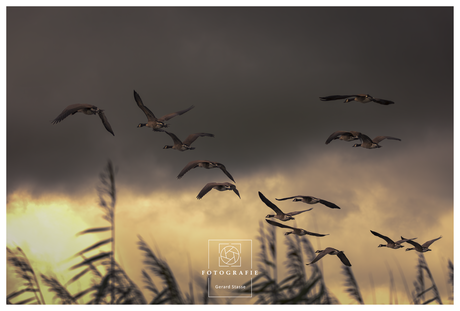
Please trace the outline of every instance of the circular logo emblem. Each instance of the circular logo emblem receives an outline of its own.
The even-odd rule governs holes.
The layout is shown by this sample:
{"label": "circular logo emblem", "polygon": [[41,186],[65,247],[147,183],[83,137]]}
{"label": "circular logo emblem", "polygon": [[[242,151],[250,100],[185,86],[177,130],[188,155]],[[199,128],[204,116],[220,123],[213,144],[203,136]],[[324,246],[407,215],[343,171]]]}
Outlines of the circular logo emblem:
{"label": "circular logo emblem", "polygon": [[221,251],[220,255],[222,262],[230,266],[235,264],[239,262],[240,256],[239,252],[237,248],[233,246],[225,246]]}

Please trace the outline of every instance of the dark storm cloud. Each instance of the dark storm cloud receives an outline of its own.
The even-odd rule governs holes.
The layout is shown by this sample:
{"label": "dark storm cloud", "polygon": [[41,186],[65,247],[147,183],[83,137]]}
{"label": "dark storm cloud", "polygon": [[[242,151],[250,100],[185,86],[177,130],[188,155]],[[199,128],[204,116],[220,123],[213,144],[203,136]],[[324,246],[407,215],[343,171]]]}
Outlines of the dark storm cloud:
{"label": "dark storm cloud", "polygon": [[[399,150],[429,143],[434,139],[444,142],[438,154],[433,153],[433,163],[441,165],[445,184],[451,185],[452,162],[443,155],[453,153],[453,10],[449,8],[7,8],[7,168],[8,194],[24,186],[37,194],[49,191],[73,194],[88,191],[97,183],[97,177],[109,157],[119,168],[118,182],[144,193],[163,187],[188,187],[186,182],[177,183],[176,175],[190,160],[205,159],[224,163],[237,181],[245,175],[280,168],[303,157],[308,160],[329,152],[343,152],[341,147],[351,149],[351,145],[340,142],[324,145],[326,138],[335,130],[358,130],[370,136],[389,135],[402,138],[402,142],[383,142],[384,148],[370,152],[378,157],[388,153],[393,148]],[[201,137],[194,143],[196,150],[182,153],[161,148],[172,141],[167,135],[136,126],[147,119],[134,102],[133,88],[157,117],[195,105],[194,109],[171,120],[170,131],[182,139],[194,132],[212,132],[215,138]],[[115,133],[115,138],[105,130],[97,116],[73,115],[56,125],[49,124],[66,106],[75,103],[89,103],[104,109]],[[396,102],[390,106],[368,104],[318,101],[320,96],[363,92]],[[196,181],[204,184],[207,178],[195,173]]]}

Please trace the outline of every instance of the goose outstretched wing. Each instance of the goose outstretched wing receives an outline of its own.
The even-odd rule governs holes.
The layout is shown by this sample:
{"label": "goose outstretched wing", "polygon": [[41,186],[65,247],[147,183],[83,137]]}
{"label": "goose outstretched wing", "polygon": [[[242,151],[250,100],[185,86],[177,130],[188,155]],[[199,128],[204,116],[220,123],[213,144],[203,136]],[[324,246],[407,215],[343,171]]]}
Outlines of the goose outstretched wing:
{"label": "goose outstretched wing", "polygon": [[270,201],[259,191],[259,195],[260,199],[278,215],[284,215],[284,213],[274,204]]}
{"label": "goose outstretched wing", "polygon": [[330,208],[339,209],[340,209],[340,207],[333,203],[322,199],[318,199],[320,203]]}
{"label": "goose outstretched wing", "polygon": [[97,107],[93,105],[87,104],[73,104],[66,107],[51,123],[56,124],[60,122],[70,115],[77,113],[80,109],[93,109],[97,110]]}
{"label": "goose outstretched wing", "polygon": [[441,238],[443,237],[441,235],[440,237],[430,240],[421,245],[423,247],[428,247],[434,242],[440,239]]}
{"label": "goose outstretched wing", "polygon": [[345,255],[343,251],[339,251],[339,253],[337,255],[344,265],[349,266],[351,266],[351,264],[347,257]]}
{"label": "goose outstretched wing", "polygon": [[210,137],[214,137],[214,135],[213,134],[205,133],[193,133],[195,134],[190,134],[183,142],[183,144],[189,146],[199,137],[207,136]]}
{"label": "goose outstretched wing", "polygon": [[217,183],[213,182],[209,183],[207,183],[202,189],[197,196],[197,199],[200,199],[205,195],[217,185]]}
{"label": "goose outstretched wing", "polygon": [[370,232],[374,235],[383,239],[388,243],[391,244],[395,244],[395,242],[391,239],[388,237],[374,231],[370,230]]}
{"label": "goose outstretched wing", "polygon": [[110,124],[107,119],[102,109],[98,111],[98,116],[99,116],[103,124],[107,131],[111,133],[114,137],[115,136]]}
{"label": "goose outstretched wing", "polygon": [[385,139],[394,140],[402,141],[401,140],[401,139],[389,136],[378,136],[373,139],[373,142],[378,144],[380,142]]}
{"label": "goose outstretched wing", "polygon": [[176,116],[181,115],[187,112],[196,106],[193,105],[192,106],[186,109],[176,112],[171,113],[166,115],[159,118],[158,121],[166,121]]}
{"label": "goose outstretched wing", "polygon": [[144,113],[149,121],[157,120],[154,114],[145,106],[144,105],[138,93],[134,90],[134,97],[136,102],[138,106]]}
{"label": "goose outstretched wing", "polygon": [[296,211],[285,213],[286,215],[291,216],[297,215],[304,212],[312,210],[314,208],[310,208],[305,210],[300,211]]}
{"label": "goose outstretched wing", "polygon": [[290,229],[294,230],[298,228],[295,228],[282,224],[278,222],[273,221],[268,219],[265,219],[268,223],[274,226],[280,227],[281,228]]}
{"label": "goose outstretched wing", "polygon": [[323,101],[327,101],[343,99],[351,97],[355,97],[359,95],[331,95],[333,96],[320,97],[320,100]]}
{"label": "goose outstretched wing", "polygon": [[182,145],[182,143],[180,139],[174,134],[167,131],[162,130],[164,131],[162,132],[165,132],[167,134],[173,139],[174,145]]}
{"label": "goose outstretched wing", "polygon": [[394,102],[390,100],[381,99],[372,97],[372,101],[373,101],[380,104],[385,105],[395,104],[394,103]]}

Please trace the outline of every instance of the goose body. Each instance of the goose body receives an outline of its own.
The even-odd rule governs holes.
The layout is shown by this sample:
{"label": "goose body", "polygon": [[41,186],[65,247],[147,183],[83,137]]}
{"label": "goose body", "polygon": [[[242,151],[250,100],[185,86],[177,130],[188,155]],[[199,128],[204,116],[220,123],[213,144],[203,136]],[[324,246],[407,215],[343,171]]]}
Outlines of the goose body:
{"label": "goose body", "polygon": [[166,145],[162,148],[165,149],[175,149],[181,151],[189,150],[193,150],[196,148],[194,147],[190,147],[191,144],[199,137],[214,137],[214,135],[213,134],[205,133],[198,133],[190,134],[183,142],[179,139],[177,137],[175,134],[162,130],[160,130],[167,134],[173,139],[174,145]]}
{"label": "goose body", "polygon": [[276,200],[281,201],[291,199],[293,199],[293,202],[301,202],[309,204],[314,204],[319,203],[324,205],[330,208],[339,209],[340,209],[340,207],[333,203],[322,199],[310,196],[305,196],[297,195],[299,196],[294,196],[278,199],[276,197]]}
{"label": "goose body", "polygon": [[223,173],[224,173],[234,182],[235,182],[233,178],[229,172],[227,171],[225,166],[221,163],[211,161],[203,160],[196,160],[188,163],[182,170],[177,177],[179,179],[183,177],[185,173],[186,173],[190,170],[198,167],[202,167],[206,169],[210,169],[217,168],[221,169]]}
{"label": "goose body", "polygon": [[94,105],[86,104],[73,104],[66,107],[52,122],[52,124],[56,124],[60,122],[66,118],[70,115],[73,115],[77,113],[82,113],[88,115],[93,115],[97,114],[100,118],[105,128],[109,132],[114,136],[114,133],[109,122],[108,121],[102,109],[100,109]]}
{"label": "goose body", "polygon": [[264,203],[274,211],[275,211],[276,215],[274,215],[270,214],[265,217],[268,218],[275,218],[282,221],[287,221],[295,218],[291,216],[293,216],[307,211],[310,211],[312,208],[305,210],[286,213],[282,212],[277,206],[270,201],[260,192],[258,192],[261,199]]}
{"label": "goose body", "polygon": [[393,249],[397,249],[402,248],[405,246],[401,245],[402,243],[416,239],[417,238],[407,239],[402,239],[398,241],[394,242],[393,240],[388,237],[371,230],[369,231],[374,235],[383,239],[388,243],[386,244],[379,244],[378,247],[385,247]]}
{"label": "goose body", "polygon": [[138,93],[134,89],[134,97],[137,104],[139,108],[143,111],[147,118],[147,123],[139,123],[137,127],[149,127],[156,131],[169,126],[165,122],[174,117],[185,113],[195,107],[193,105],[186,109],[168,114],[159,118],[156,118],[149,108],[144,105]]}
{"label": "goose body", "polygon": [[373,139],[370,139],[367,135],[362,134],[358,135],[362,142],[361,144],[354,144],[353,147],[361,147],[367,149],[373,149],[380,148],[383,147],[379,145],[380,142],[385,139],[402,141],[401,140],[401,139],[389,136],[378,136]]}
{"label": "goose body", "polygon": [[321,101],[329,101],[334,100],[345,99],[344,103],[352,102],[350,101],[355,101],[363,103],[374,102],[384,105],[389,105],[395,103],[392,101],[383,99],[375,98],[368,94],[358,94],[356,95],[335,95],[323,97],[319,97]]}
{"label": "goose body", "polygon": [[239,192],[234,184],[227,182],[220,183],[216,182],[210,182],[205,185],[202,189],[197,196],[197,199],[200,199],[206,194],[213,189],[220,191],[225,191],[230,190],[234,191],[234,193],[240,197]]}
{"label": "goose body", "polygon": [[321,237],[328,235],[329,234],[322,234],[310,232],[300,228],[296,228],[282,224],[282,223],[277,222],[267,219],[265,220],[271,225],[292,230],[285,233],[285,235],[294,234],[299,236],[308,235],[314,236]]}
{"label": "goose body", "polygon": [[[429,246],[434,242],[443,237],[441,235],[440,237],[430,240],[421,245],[420,244],[416,242],[411,240],[407,240],[407,244],[408,243],[414,246],[413,248],[406,248],[406,251],[415,250],[422,253],[424,252],[431,251],[431,249],[429,249]],[[401,239],[405,239],[402,237],[401,235]]]}
{"label": "goose body", "polygon": [[329,144],[332,140],[341,140],[349,142],[350,141],[358,140],[359,138],[360,132],[354,131],[336,131],[329,136],[325,143],[325,144]]}
{"label": "goose body", "polygon": [[309,264],[306,265],[309,265],[315,263],[325,256],[326,255],[335,255],[341,260],[343,264],[347,266],[351,266],[351,264],[347,257],[345,256],[344,252],[331,247],[327,247],[326,249],[322,250],[318,250],[314,253],[318,253],[318,254],[313,261]]}

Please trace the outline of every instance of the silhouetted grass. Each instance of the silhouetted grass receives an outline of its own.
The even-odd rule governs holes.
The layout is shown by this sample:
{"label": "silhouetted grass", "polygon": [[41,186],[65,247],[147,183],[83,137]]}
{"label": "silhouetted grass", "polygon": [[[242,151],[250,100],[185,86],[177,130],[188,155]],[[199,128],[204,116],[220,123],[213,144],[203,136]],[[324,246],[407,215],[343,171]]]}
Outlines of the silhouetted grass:
{"label": "silhouetted grass", "polygon": [[449,275],[448,282],[451,286],[451,292],[449,296],[449,299],[453,301],[454,285],[454,279],[453,264],[449,258],[448,263]]}
{"label": "silhouetted grass", "polygon": [[[142,292],[115,260],[115,213],[116,199],[115,172],[110,160],[100,177],[101,185],[98,189],[99,206],[104,212],[103,219],[109,222],[109,226],[91,228],[81,231],[76,235],[96,234],[109,235],[76,253],[72,258],[80,258],[79,262],[73,265],[69,270],[80,270],[63,285],[57,278],[40,274],[43,284],[47,286],[49,292],[54,293],[53,303],[66,304],[146,304],[147,302]],[[283,240],[287,247],[284,264],[287,273],[278,280],[278,251],[275,227],[260,222],[259,236],[260,250],[258,257],[258,266],[259,274],[252,279],[252,292],[256,304],[336,304],[340,301],[327,289],[322,272],[317,264],[309,265],[307,270],[305,260],[312,261],[315,257],[315,252],[307,236],[286,236]],[[139,237],[139,248],[144,258],[145,269],[141,270],[144,287],[152,295],[151,304],[167,304],[222,303],[220,299],[209,299],[208,287],[211,283],[211,276],[206,276],[205,280],[200,276],[193,274],[189,264],[190,275],[189,292],[183,294],[170,266],[149,248],[147,244]],[[17,277],[23,281],[17,290],[7,294],[7,304],[45,304],[36,275],[24,252],[19,247],[14,251],[7,248],[9,271],[13,269]],[[413,303],[417,304],[442,303],[438,290],[423,255],[419,254],[416,279],[412,296]],[[364,304],[360,290],[351,268],[342,266],[346,278],[345,289],[358,303]],[[68,285],[84,279],[90,284],[73,295],[68,289]],[[448,259],[449,277],[447,282],[451,285],[453,301],[453,263]],[[396,293],[392,272],[389,268],[390,280],[390,304],[393,302],[392,293]],[[238,293],[247,293],[251,292],[250,279]],[[149,272],[162,281],[162,289],[157,287]],[[202,292],[195,293],[202,298],[200,302],[195,299],[194,282]],[[426,277],[431,284],[427,289]],[[398,264],[404,282],[404,276]],[[398,303],[397,296],[394,303]]]}
{"label": "silhouetted grass", "polygon": [[28,260],[27,257],[20,247],[17,247],[15,252],[7,248],[7,262],[14,268],[16,275],[24,281],[21,288],[14,292],[7,295],[7,304],[45,304],[44,299],[39,286],[35,273]]}
{"label": "silhouetted grass", "polygon": [[[177,304],[181,304],[185,303],[185,301],[178,284],[167,262],[161,259],[157,256],[155,254],[142,239],[139,235],[139,240],[138,245],[140,250],[144,252],[144,263],[147,267],[148,270],[152,272],[163,281],[163,289],[159,292],[157,291],[156,295],[151,302],[151,304],[162,304],[166,303]],[[144,275],[148,274],[143,270]]]}
{"label": "silhouetted grass", "polygon": [[[103,185],[98,188],[99,200],[99,205],[106,213],[103,218],[107,220],[111,225],[111,238],[104,241],[98,243],[98,246],[102,245],[108,242],[111,242],[110,263],[110,275],[113,277],[109,280],[112,282],[111,287],[111,304],[115,303],[115,288],[114,284],[115,268],[115,212],[116,197],[115,176],[114,168],[111,162],[112,161],[108,161],[108,164],[104,172],[100,174],[100,180]],[[108,196],[110,200],[109,203],[105,200],[106,196]]]}
{"label": "silhouetted grass", "polygon": [[60,283],[56,278],[52,277],[48,277],[42,274],[41,273],[41,277],[44,282],[48,287],[48,291],[50,292],[54,292],[55,294],[53,301],[59,301],[60,304],[77,304],[77,301],[78,297],[76,298],[70,294],[70,293],[65,286]]}
{"label": "silhouetted grass", "polygon": [[151,278],[145,270],[142,270],[143,280],[143,281],[145,284],[144,288],[145,288],[151,292],[155,295],[158,295],[159,292]]}
{"label": "silhouetted grass", "polygon": [[287,298],[283,299],[280,303],[289,303],[294,304],[298,303],[315,304],[319,304],[324,293],[325,292],[320,290],[318,294],[315,294],[315,288],[318,282],[322,281],[322,277],[318,270],[314,269],[314,272],[310,278],[307,277],[306,266],[303,257],[301,245],[301,239],[306,239],[305,237],[301,237],[297,236],[286,236],[285,242],[288,247],[287,258],[285,265],[288,271],[288,276],[282,281],[280,290],[285,290]]}
{"label": "silhouetted grass", "polygon": [[[428,304],[435,301],[442,305],[441,298],[439,294],[438,290],[431,273],[429,269],[425,259],[423,253],[418,253],[419,259],[418,257],[417,274],[416,281],[414,281],[414,286],[415,290],[413,293],[413,304]],[[425,289],[425,282],[424,271],[431,283],[430,287]],[[426,300],[424,295],[430,292],[434,293],[432,297]]]}
{"label": "silhouetted grass", "polygon": [[363,304],[364,304],[360,290],[351,268],[347,266],[343,265],[342,267],[343,271],[342,272],[346,277],[345,288],[346,286],[346,292],[348,292],[351,297],[355,299],[358,303]]}
{"label": "silhouetted grass", "polygon": [[[193,280],[195,279],[191,273],[190,277],[191,279],[189,283],[189,293],[183,294],[177,281],[172,271],[166,261],[162,259],[151,250],[149,246],[148,246],[139,235],[138,247],[143,252],[144,258],[143,262],[146,266],[147,270],[151,272],[163,282],[163,289],[159,290],[146,270],[142,270],[143,279],[146,289],[153,293],[153,297],[149,304],[194,304],[195,302],[193,287]],[[203,291],[203,304],[208,304],[207,284],[205,284],[200,286],[207,291]],[[210,282],[210,276],[208,276],[207,281]]]}
{"label": "silhouetted grass", "polygon": [[[319,288],[321,300],[319,303],[324,304],[338,304],[340,303],[336,297],[329,291],[325,283],[322,271],[317,264],[309,265],[310,269],[313,269],[313,275],[317,274],[321,276],[321,278],[318,286]],[[306,255],[309,262],[311,262],[316,256],[315,250],[309,240],[306,236],[301,237],[301,241],[304,247],[304,252]]]}
{"label": "silhouetted grass", "polygon": [[[302,245],[307,257],[314,257],[314,252],[309,241],[306,237],[290,236],[286,236],[285,241],[288,249],[284,264],[288,272],[286,276],[279,282],[277,280],[277,269],[276,260],[277,256],[276,237],[275,227],[268,225],[264,228],[263,222],[260,222],[259,236],[257,238],[260,243],[260,250],[258,258],[258,262],[259,275],[252,279],[252,292],[256,298],[256,304],[309,304],[332,303],[338,303],[337,299],[329,294],[326,287],[320,269],[315,265],[311,266],[313,271],[310,277],[307,276]],[[244,284],[245,289],[237,291],[239,293],[249,293],[251,282],[249,281]]]}
{"label": "silhouetted grass", "polygon": [[[74,255],[74,257],[82,257],[81,261],[70,268],[71,270],[83,268],[83,270],[76,274],[69,282],[74,282],[90,272],[92,272],[91,287],[80,292],[76,295],[80,298],[90,294],[90,303],[103,304],[109,303],[114,304],[116,300],[120,301],[129,296],[126,289],[122,287],[126,284],[130,284],[128,280],[124,280],[120,275],[125,275],[123,271],[116,267],[114,255],[115,243],[114,237],[115,229],[114,223],[115,217],[116,196],[115,177],[115,172],[111,161],[108,161],[107,166],[100,175],[101,186],[97,188],[99,199],[99,206],[104,212],[103,219],[109,222],[110,226],[93,228],[87,229],[78,233],[77,236],[88,234],[110,233],[110,237],[97,242]],[[108,251],[103,248],[110,243],[111,250]],[[117,291],[117,282],[122,289]],[[96,254],[87,256],[87,255],[96,252]],[[116,298],[116,292],[119,294]]]}
{"label": "silhouetted grass", "polygon": [[[258,254],[258,268],[259,274],[252,279],[252,293],[256,298],[255,304],[275,304],[279,303],[280,299],[283,299],[282,294],[279,289],[279,285],[277,282],[277,265],[276,234],[274,226],[267,226],[265,232],[262,220],[259,224],[259,235],[257,238],[260,244],[260,251]],[[251,280],[250,280],[243,284],[244,289],[235,291],[238,293],[242,293],[249,294],[251,291]]]}

